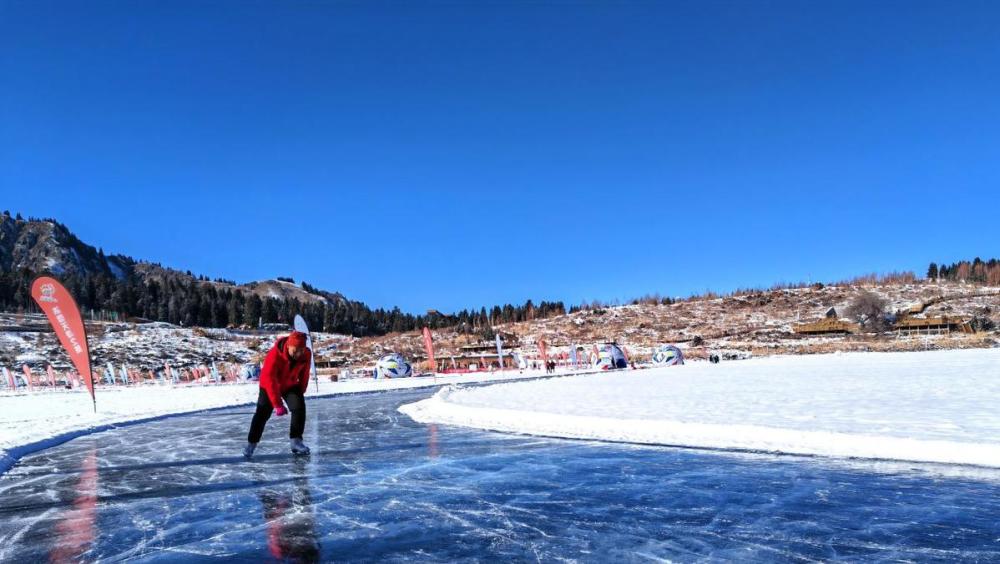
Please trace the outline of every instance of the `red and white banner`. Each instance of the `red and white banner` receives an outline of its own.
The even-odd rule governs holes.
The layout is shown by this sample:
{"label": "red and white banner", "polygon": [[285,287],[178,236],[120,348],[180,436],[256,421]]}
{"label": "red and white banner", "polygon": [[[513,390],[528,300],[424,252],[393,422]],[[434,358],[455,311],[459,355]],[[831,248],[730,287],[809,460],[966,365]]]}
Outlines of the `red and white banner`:
{"label": "red and white banner", "polygon": [[39,277],[32,285],[32,297],[46,315],[91,395],[93,404],[96,412],[96,400],[87,339],[82,319],[76,302],[65,288],[55,279],[48,277]]}
{"label": "red and white banner", "polygon": [[430,329],[427,327],[423,327],[423,336],[424,344],[432,372],[437,370],[433,347],[432,337]]}

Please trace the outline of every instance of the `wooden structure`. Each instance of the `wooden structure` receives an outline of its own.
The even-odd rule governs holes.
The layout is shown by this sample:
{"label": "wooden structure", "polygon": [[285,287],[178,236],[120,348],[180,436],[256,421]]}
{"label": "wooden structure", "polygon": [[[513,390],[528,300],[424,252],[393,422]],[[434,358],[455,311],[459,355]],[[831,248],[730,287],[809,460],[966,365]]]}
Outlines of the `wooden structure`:
{"label": "wooden structure", "polygon": [[949,334],[953,332],[969,333],[973,333],[974,331],[969,321],[955,317],[941,316],[943,317],[915,318],[907,317],[899,320],[893,327],[898,336],[911,335],[944,334]]}
{"label": "wooden structure", "polygon": [[505,347],[502,362],[498,360],[495,342],[482,342],[459,347],[458,354],[453,355],[442,352],[436,355],[437,366],[440,372],[451,372],[488,371],[492,369],[502,369],[509,370],[519,368],[510,350]]}
{"label": "wooden structure", "polygon": [[321,369],[336,368],[344,366],[348,363],[348,359],[346,353],[335,353],[337,352],[321,356],[318,355],[314,358],[317,369]]}
{"label": "wooden structure", "polygon": [[825,318],[817,321],[796,326],[793,330],[796,334],[812,336],[837,335],[841,335],[852,334],[858,331],[859,327],[853,323],[830,317]]}

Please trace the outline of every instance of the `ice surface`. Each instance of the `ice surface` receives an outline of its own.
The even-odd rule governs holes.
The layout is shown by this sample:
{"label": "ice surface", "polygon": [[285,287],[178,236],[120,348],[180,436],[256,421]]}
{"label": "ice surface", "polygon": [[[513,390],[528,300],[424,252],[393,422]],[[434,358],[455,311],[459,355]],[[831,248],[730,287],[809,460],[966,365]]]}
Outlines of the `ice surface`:
{"label": "ice surface", "polygon": [[812,455],[891,459],[1000,467],[1000,349],[901,353],[866,353],[766,358],[717,364],[699,363],[641,371],[626,371],[461,390],[445,390],[435,397],[401,409],[418,420],[548,436],[725,449],[737,449]]}
{"label": "ice surface", "polygon": [[922,465],[915,472],[906,466],[604,444],[507,435],[460,428],[419,424],[396,412],[399,405],[428,397],[430,390],[311,399],[305,438],[314,455],[301,459],[285,453],[288,419],[271,419],[255,460],[246,463],[239,454],[252,413],[248,407],[174,418],[89,435],[29,456],[0,479],[0,562],[87,560],[169,562],[222,558],[242,561],[281,560],[371,561],[525,561],[644,562],[660,560],[761,561],[846,560],[989,561],[999,559],[1000,473],[984,470],[979,479],[943,479]]}
{"label": "ice surface", "polygon": [[[116,424],[169,414],[201,410],[255,402],[258,394],[258,383],[212,385],[181,385],[177,386],[153,384],[136,387],[99,387],[97,393],[98,411],[94,412],[89,394],[84,390],[29,393],[0,393],[0,473],[5,469],[5,453],[16,447],[44,441],[60,435],[110,424]],[[434,378],[416,378],[392,380],[359,379],[340,382],[321,382],[321,394],[340,394],[434,386],[443,383],[455,383],[504,380],[534,377],[538,374],[499,373],[485,374],[451,375]],[[311,380],[307,395],[316,395],[315,383]]]}

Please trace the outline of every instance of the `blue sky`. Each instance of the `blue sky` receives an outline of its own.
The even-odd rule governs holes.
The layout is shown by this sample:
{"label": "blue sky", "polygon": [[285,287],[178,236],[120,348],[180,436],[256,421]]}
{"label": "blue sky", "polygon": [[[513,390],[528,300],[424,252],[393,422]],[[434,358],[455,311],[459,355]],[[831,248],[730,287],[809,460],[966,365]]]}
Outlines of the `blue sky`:
{"label": "blue sky", "polygon": [[923,274],[928,262],[1000,255],[994,217],[1000,197],[1000,5],[988,2],[222,2],[59,2],[3,0],[0,11],[0,208],[64,221],[82,239],[103,249],[239,282],[287,275],[377,306],[450,310],[526,300],[614,300],[655,292],[674,296],[799,280],[835,280],[866,272],[911,269]]}

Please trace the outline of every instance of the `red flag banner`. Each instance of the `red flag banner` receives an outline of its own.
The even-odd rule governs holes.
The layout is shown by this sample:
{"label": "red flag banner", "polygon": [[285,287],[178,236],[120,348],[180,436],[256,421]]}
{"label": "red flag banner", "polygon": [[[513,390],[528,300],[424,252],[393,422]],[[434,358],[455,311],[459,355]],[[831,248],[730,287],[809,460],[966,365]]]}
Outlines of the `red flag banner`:
{"label": "red flag banner", "polygon": [[96,400],[87,339],[82,319],[76,302],[65,288],[55,279],[48,277],[40,277],[32,284],[32,296],[47,317],[90,393],[96,412]]}
{"label": "red flag banner", "polygon": [[23,365],[23,370],[25,374],[25,378],[29,391],[32,391],[33,389],[32,373],[28,365]]}
{"label": "red flag banner", "polygon": [[423,327],[423,339],[425,348],[432,371],[436,372],[436,362],[435,362],[431,330],[427,327]]}
{"label": "red flag banner", "polygon": [[538,344],[539,351],[542,358],[543,362],[547,364],[548,360],[548,356],[547,354],[545,341],[543,339],[539,339],[537,344]]}

